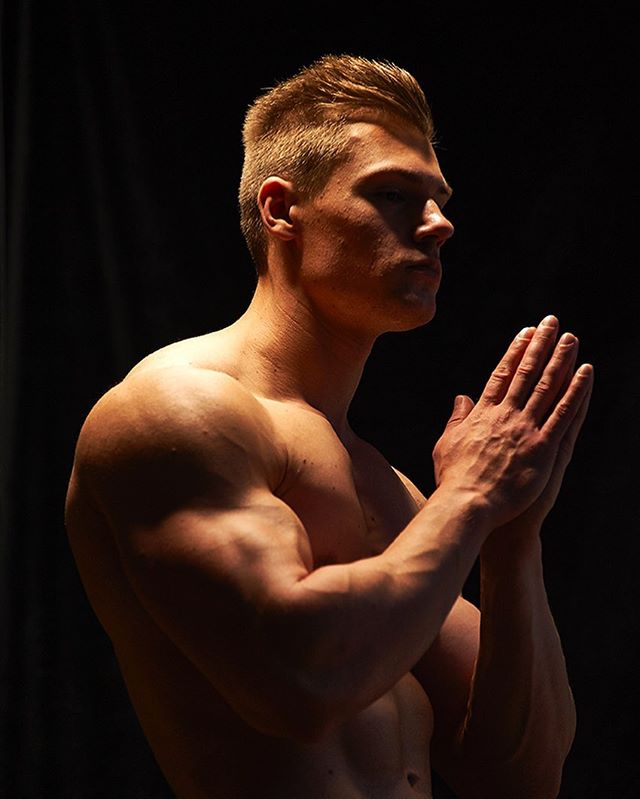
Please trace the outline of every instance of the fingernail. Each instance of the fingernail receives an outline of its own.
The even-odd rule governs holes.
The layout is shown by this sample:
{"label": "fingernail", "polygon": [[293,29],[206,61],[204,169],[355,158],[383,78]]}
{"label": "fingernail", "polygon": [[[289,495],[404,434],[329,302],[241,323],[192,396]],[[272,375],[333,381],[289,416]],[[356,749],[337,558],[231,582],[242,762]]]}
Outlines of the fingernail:
{"label": "fingernail", "polygon": [[592,373],[593,371],[593,366],[590,364],[583,364],[578,368],[577,373],[577,374],[581,375],[586,376]]}
{"label": "fingernail", "polygon": [[548,315],[542,320],[541,325],[544,326],[551,327],[556,325],[557,321],[556,317],[552,315]]}
{"label": "fingernail", "polygon": [[567,346],[571,346],[576,343],[577,339],[573,334],[567,332],[562,335],[559,341],[560,344]]}
{"label": "fingernail", "polygon": [[518,334],[516,338],[522,338],[529,337],[535,328],[531,327],[532,326],[527,326],[522,329]]}

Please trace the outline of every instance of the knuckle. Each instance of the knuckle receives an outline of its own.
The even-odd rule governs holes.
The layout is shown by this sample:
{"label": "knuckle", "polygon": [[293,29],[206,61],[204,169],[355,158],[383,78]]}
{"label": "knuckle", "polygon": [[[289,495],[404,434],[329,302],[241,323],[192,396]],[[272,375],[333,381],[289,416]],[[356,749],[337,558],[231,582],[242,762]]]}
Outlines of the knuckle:
{"label": "knuckle", "polygon": [[518,409],[512,408],[507,406],[501,410],[500,415],[496,418],[495,430],[496,434],[501,438],[505,437],[513,443],[522,441],[528,438],[532,431],[529,421]]}
{"label": "knuckle", "polygon": [[519,420],[511,424],[510,435],[511,439],[515,442],[528,442],[528,445],[535,446],[536,442],[532,438],[532,432],[530,426],[523,420]]}
{"label": "knuckle", "polygon": [[502,427],[509,425],[512,421],[514,416],[515,410],[514,408],[508,405],[506,405],[500,409],[500,412],[496,420],[499,426]]}
{"label": "knuckle", "polygon": [[540,379],[535,386],[533,390],[535,394],[539,395],[543,395],[547,393],[552,390],[553,386],[552,380],[547,376]]}
{"label": "knuckle", "polygon": [[534,366],[530,363],[522,363],[518,366],[517,370],[517,374],[519,378],[524,379],[529,379],[533,376],[534,372]]}
{"label": "knuckle", "polygon": [[511,374],[511,369],[508,363],[504,362],[500,362],[492,372],[492,379],[501,383],[509,378]]}
{"label": "knuckle", "polygon": [[557,404],[555,410],[554,409],[555,414],[559,417],[565,417],[569,414],[570,410],[570,405],[566,401],[562,401]]}

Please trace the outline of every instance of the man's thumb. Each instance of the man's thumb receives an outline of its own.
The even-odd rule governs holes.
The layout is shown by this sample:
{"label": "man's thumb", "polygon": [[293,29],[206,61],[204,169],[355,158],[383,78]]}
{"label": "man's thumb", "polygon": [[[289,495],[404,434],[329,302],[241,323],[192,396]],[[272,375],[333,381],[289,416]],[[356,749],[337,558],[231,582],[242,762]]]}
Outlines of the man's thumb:
{"label": "man's thumb", "polygon": [[454,400],[454,404],[452,413],[447,423],[447,426],[460,423],[465,418],[466,418],[473,408],[474,404],[473,400],[467,395],[457,395]]}

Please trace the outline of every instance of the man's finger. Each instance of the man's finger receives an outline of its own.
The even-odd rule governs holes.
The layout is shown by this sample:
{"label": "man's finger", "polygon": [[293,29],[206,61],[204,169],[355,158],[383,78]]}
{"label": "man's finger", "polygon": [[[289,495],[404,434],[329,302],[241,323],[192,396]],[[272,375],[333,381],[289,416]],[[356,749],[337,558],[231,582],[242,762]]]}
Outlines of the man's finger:
{"label": "man's finger", "polygon": [[578,352],[578,340],[572,333],[565,333],[560,338],[549,361],[545,367],[540,378],[533,388],[531,395],[526,405],[527,410],[540,425],[557,399],[565,394],[570,384]]}
{"label": "man's finger", "polygon": [[567,390],[555,407],[541,429],[551,437],[562,438],[566,435],[577,435],[587,410],[589,399],[592,391],[594,374],[593,365],[584,363],[575,373]]}
{"label": "man's finger", "polygon": [[493,371],[481,395],[480,401],[489,404],[498,404],[505,396],[515,373],[534,333],[535,327],[525,327],[514,339],[501,360]]}
{"label": "man's finger", "polygon": [[563,473],[571,459],[577,438],[584,422],[588,410],[593,384],[592,380],[589,390],[585,395],[576,414],[569,427],[560,445],[558,459],[561,465]]}
{"label": "man's finger", "polygon": [[506,400],[512,405],[522,409],[526,404],[536,383],[539,379],[555,343],[558,331],[558,319],[551,315],[544,318],[536,329],[532,339],[519,363],[508,390]]}
{"label": "man's finger", "polygon": [[452,425],[459,424],[470,413],[474,406],[474,403],[472,399],[466,395],[457,395],[455,398],[452,413],[446,425],[448,427]]}

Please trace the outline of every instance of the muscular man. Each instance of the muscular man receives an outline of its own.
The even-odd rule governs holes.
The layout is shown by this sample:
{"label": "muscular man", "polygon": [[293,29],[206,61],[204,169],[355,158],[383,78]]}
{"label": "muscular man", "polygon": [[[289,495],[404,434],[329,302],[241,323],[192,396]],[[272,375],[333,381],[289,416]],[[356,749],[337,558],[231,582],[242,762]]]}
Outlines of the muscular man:
{"label": "muscular man", "polygon": [[[423,94],[411,75],[392,65],[351,57],[326,57],[259,98],[248,112],[244,131],[245,159],[240,195],[243,228],[259,274],[255,294],[246,312],[228,328],[170,345],[144,359],[97,403],[82,428],[68,496],[67,521],[70,540],[90,601],[111,640],[137,715],[166,778],[180,799],[406,799],[430,796],[433,767],[463,799],[555,797],[576,721],[561,647],[547,602],[541,564],[539,529],[556,497],[589,401],[593,369],[576,365],[577,340],[551,316],[515,336],[476,403],[461,394],[434,452],[437,488],[428,499],[349,426],[348,409],[374,341],[383,332],[410,330],[431,320],[441,276],[440,249],[454,231],[443,210],[451,192],[433,151],[431,117]],[[462,598],[461,588],[478,556],[481,564],[481,609]]]}

